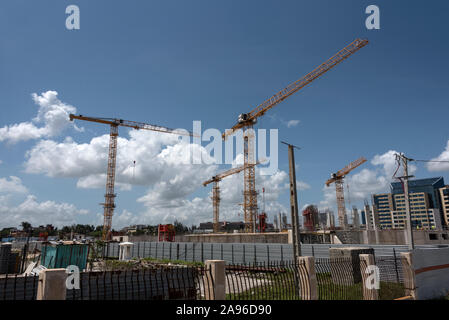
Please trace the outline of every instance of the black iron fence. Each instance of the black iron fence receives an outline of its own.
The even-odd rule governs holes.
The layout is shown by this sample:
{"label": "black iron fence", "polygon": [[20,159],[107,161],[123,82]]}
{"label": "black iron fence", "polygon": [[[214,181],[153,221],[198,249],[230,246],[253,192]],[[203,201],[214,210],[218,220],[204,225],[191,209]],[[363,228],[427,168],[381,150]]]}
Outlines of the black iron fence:
{"label": "black iron fence", "polygon": [[214,294],[213,287],[213,281],[209,269],[202,267],[160,267],[151,269],[143,269],[121,270],[97,272],[84,272],[80,273],[80,287],[67,289],[67,299],[70,300],[198,300],[208,298],[213,298]]}
{"label": "black iron fence", "polygon": [[400,298],[406,296],[406,289],[404,285],[404,277],[403,266],[401,262],[400,258],[394,257],[375,257],[375,264],[378,268],[379,272],[380,285],[379,294],[379,299],[384,300],[390,300]]}
{"label": "black iron fence", "polygon": [[351,258],[317,258],[315,261],[315,266],[317,282],[318,298],[320,300],[363,300],[362,282],[359,262],[355,261]]}
{"label": "black iron fence", "polygon": [[301,299],[301,288],[307,289],[308,283],[305,281],[307,272],[305,264],[296,262],[274,262],[272,263],[248,264],[241,264],[227,265],[225,273],[226,277],[226,299],[231,300],[297,300]]}
{"label": "black iron fence", "polygon": [[25,276],[14,274],[16,275],[10,275],[6,274],[0,276],[0,301],[11,300],[34,300],[36,299],[38,283],[38,276]]}

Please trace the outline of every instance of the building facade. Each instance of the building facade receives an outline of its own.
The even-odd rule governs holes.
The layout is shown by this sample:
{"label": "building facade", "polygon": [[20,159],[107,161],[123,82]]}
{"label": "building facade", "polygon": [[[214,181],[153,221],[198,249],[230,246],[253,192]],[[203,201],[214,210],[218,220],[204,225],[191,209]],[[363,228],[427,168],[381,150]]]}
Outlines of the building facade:
{"label": "building facade", "polygon": [[[412,227],[416,229],[434,229],[441,230],[443,223],[447,225],[449,222],[449,186],[446,190],[443,177],[436,178],[418,179],[409,181],[409,195]],[[376,212],[374,214],[378,220],[379,228],[384,229],[397,229],[404,228],[406,220],[405,199],[402,183],[398,182],[391,183],[391,193],[378,194],[372,196],[372,202]],[[444,197],[441,196],[447,192],[447,214],[445,219],[443,206],[445,203]]]}
{"label": "building facade", "polygon": [[449,226],[449,186],[445,186],[439,189],[439,190],[441,205],[443,221],[446,226]]}

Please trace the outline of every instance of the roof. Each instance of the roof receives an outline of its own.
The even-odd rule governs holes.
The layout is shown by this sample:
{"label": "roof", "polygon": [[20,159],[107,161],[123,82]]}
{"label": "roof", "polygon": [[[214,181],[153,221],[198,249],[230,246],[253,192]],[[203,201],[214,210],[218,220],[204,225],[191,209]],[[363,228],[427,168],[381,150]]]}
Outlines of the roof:
{"label": "roof", "polygon": [[[418,187],[429,186],[440,187],[444,186],[444,181],[443,177],[436,177],[432,178],[418,179],[408,181],[409,188]],[[401,189],[402,191],[402,186],[401,182],[394,182],[392,183],[391,184],[391,189]],[[440,185],[442,186],[437,186]]]}

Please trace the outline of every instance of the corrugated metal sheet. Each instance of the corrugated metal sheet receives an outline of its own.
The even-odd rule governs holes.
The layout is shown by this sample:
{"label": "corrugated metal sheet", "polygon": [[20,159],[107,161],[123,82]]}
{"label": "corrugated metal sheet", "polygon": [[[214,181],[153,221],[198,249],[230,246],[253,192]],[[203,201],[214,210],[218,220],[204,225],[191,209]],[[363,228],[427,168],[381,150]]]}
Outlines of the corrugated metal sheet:
{"label": "corrugated metal sheet", "polygon": [[[291,261],[293,258],[293,248],[291,244],[231,243],[191,243],[175,242],[171,243],[167,242],[136,242],[132,249],[132,257],[137,258],[154,257],[152,258],[204,262],[205,260],[214,259],[222,259],[229,263],[264,263],[284,261]],[[301,244],[302,256],[314,256],[318,258],[329,258],[329,247],[364,247],[373,248],[376,256],[399,256],[400,252],[407,252],[409,248],[405,245],[364,245],[344,244],[340,245],[334,244]],[[118,257],[119,247],[118,243],[110,243],[108,251],[110,257]],[[417,248],[436,247],[435,245],[422,245]]]}

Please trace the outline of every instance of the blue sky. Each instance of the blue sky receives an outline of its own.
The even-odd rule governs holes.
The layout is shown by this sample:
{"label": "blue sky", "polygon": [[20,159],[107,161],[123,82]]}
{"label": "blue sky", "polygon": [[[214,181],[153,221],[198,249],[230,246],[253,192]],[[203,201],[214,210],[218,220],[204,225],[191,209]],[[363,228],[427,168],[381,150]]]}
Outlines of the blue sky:
{"label": "blue sky", "polygon": [[[0,5],[0,128],[26,122],[36,117],[39,107],[30,95],[55,91],[61,104],[71,105],[82,115],[121,118],[192,130],[192,120],[201,120],[203,127],[223,130],[232,126],[240,113],[249,111],[277,91],[306,74],[356,38],[368,38],[369,45],[313,83],[271,110],[258,124],[256,128],[279,129],[279,139],[303,147],[296,154],[298,180],[308,185],[300,193],[300,206],[309,203],[333,207],[334,188],[323,192],[324,183],[330,174],[363,155],[370,161],[348,178],[354,204],[358,204],[372,192],[387,191],[391,168],[391,151],[399,151],[420,159],[449,159],[446,149],[449,137],[447,128],[449,87],[447,57],[449,53],[447,18],[449,3],[441,1],[232,1],[83,1],[37,1],[3,0]],[[60,132],[14,143],[0,139],[0,211],[2,227],[24,218],[40,223],[100,223],[104,190],[99,176],[101,152],[85,162],[68,163],[70,151],[82,153],[76,146],[91,144],[93,138],[103,136],[102,147],[109,129],[101,125],[77,122],[83,133],[69,127]],[[130,222],[155,223],[179,218],[189,224],[213,217],[207,203],[209,189],[197,184],[186,189],[175,182],[188,183],[193,178],[182,176],[186,171],[208,173],[205,168],[179,168],[179,176],[171,169],[157,177],[151,169],[151,157],[147,157],[141,183],[123,178],[127,185],[117,191],[117,226]],[[281,175],[264,181],[270,201],[269,215],[288,207],[287,176]],[[66,6],[78,4],[81,14],[81,29],[69,31],[65,28]],[[381,30],[367,30],[365,8],[371,4],[379,5],[381,16]],[[447,176],[448,167],[443,164],[429,168],[418,164],[414,172],[417,177]],[[239,193],[235,192],[225,203],[227,217],[235,221]],[[279,145],[279,170],[288,172],[287,149]],[[50,142],[64,144],[67,153],[56,159],[50,152]],[[33,168],[30,159],[41,160],[39,151],[55,161],[45,167]],[[95,174],[96,189],[80,186],[79,179],[90,175]],[[145,146],[156,155],[166,149],[163,138],[155,138],[160,144]],[[119,135],[129,142],[135,141],[123,127]],[[290,120],[300,120],[298,125],[288,128],[285,123]],[[66,165],[74,172],[51,171]],[[159,205],[164,198],[173,201],[170,206]],[[229,188],[240,179],[236,176],[227,183]],[[82,174],[75,169],[78,164],[87,168]],[[208,168],[213,173],[228,167]],[[35,125],[40,128],[45,123],[37,121]],[[68,135],[74,142],[66,145]]]}

